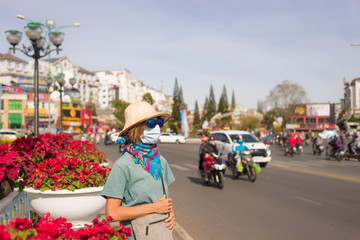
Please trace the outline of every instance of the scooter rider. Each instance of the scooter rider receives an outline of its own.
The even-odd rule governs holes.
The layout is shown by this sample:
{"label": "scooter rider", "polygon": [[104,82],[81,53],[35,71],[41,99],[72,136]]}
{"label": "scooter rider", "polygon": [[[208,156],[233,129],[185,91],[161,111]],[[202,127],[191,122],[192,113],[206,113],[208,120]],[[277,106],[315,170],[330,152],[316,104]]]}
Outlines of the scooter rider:
{"label": "scooter rider", "polygon": [[204,149],[208,141],[208,137],[206,136],[202,136],[201,139],[201,143],[199,147],[199,170],[202,177],[204,176],[203,170],[203,166],[201,165],[203,165],[205,152]]}
{"label": "scooter rider", "polygon": [[236,162],[236,169],[241,170],[241,173],[243,167],[241,161],[241,156],[243,155],[243,151],[247,150],[247,147],[245,146],[241,135],[238,135],[232,147],[232,152],[233,152],[235,156],[234,159]]}
{"label": "scooter rider", "polygon": [[207,170],[208,168],[209,162],[208,164],[207,158],[211,157],[213,153],[218,154],[218,150],[214,140],[215,140],[213,136],[211,136],[210,135],[209,140],[205,145],[203,149],[204,159],[202,166],[203,168],[204,175],[204,179],[206,182],[209,181],[208,176]]}
{"label": "scooter rider", "polygon": [[294,135],[294,133],[291,133],[290,137],[289,138],[287,144],[288,142],[289,147],[287,147],[286,152],[289,152],[290,148],[292,147],[295,152],[296,143],[296,139]]}

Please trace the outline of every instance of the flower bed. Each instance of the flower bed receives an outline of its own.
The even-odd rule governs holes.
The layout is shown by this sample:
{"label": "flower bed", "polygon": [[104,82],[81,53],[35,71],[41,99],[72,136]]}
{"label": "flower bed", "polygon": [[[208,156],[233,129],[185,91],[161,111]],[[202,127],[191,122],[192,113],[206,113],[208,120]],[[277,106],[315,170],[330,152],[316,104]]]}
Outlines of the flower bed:
{"label": "flower bed", "polygon": [[61,218],[53,219],[48,213],[43,215],[39,222],[35,223],[26,218],[17,218],[5,225],[0,225],[0,239],[6,240],[15,239],[68,239],[73,240],[78,239],[83,240],[90,239],[102,239],[106,240],[109,239],[113,240],[120,239],[127,239],[127,237],[131,236],[131,230],[121,225],[115,227],[110,225],[111,219],[99,221],[98,219],[94,219],[91,226],[86,224],[84,228],[77,230],[72,230],[72,224],[67,222],[65,218]]}
{"label": "flower bed", "polygon": [[8,193],[12,192],[15,188],[19,188],[20,192],[24,187],[26,182],[33,172],[35,165],[28,154],[25,152],[20,152],[12,151],[9,145],[6,143],[0,146],[0,199],[4,198]]}

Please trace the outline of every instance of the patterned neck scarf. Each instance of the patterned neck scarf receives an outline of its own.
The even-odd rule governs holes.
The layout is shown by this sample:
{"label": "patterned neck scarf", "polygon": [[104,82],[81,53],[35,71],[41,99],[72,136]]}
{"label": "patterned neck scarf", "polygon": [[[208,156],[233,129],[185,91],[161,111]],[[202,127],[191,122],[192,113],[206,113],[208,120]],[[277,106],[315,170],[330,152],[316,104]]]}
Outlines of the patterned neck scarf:
{"label": "patterned neck scarf", "polygon": [[160,154],[157,145],[155,144],[148,145],[138,141],[134,142],[130,142],[123,147],[126,148],[129,153],[135,157],[135,164],[140,164],[143,168],[145,170],[152,175],[155,179],[159,179],[162,177],[163,173],[163,168],[160,161]]}

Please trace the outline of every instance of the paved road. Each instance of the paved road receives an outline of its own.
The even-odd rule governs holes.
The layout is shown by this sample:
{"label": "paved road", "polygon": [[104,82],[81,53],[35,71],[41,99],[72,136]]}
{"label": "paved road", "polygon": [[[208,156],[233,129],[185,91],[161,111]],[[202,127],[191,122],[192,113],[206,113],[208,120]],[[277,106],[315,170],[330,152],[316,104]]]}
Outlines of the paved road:
{"label": "paved road", "polygon": [[[171,165],[176,181],[170,188],[170,194],[174,199],[177,222],[195,239],[279,239],[360,239],[360,162],[353,160],[339,162],[335,160],[328,161],[322,156],[314,156],[307,146],[302,156],[284,157],[281,149],[277,146],[273,146],[273,160],[259,175],[255,183],[250,183],[245,177],[233,181],[230,172],[226,172],[224,189],[220,190],[213,185],[204,186],[197,173],[197,156],[198,144],[160,144],[160,150]],[[98,146],[108,154],[108,158],[114,160],[119,156],[116,145],[106,146]]]}

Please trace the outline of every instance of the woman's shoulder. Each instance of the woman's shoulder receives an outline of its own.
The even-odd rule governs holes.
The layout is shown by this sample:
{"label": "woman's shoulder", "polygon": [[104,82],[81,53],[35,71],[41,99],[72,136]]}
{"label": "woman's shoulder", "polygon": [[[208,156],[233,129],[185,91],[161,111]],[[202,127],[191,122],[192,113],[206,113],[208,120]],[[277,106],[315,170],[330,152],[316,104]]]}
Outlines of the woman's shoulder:
{"label": "woman's shoulder", "polygon": [[113,167],[121,167],[119,168],[126,166],[127,166],[132,163],[134,163],[134,157],[130,154],[127,152],[125,152],[121,157],[116,160]]}

